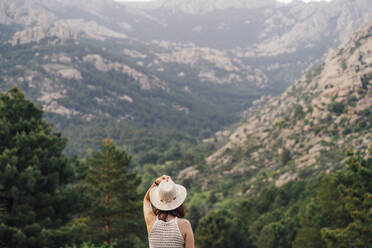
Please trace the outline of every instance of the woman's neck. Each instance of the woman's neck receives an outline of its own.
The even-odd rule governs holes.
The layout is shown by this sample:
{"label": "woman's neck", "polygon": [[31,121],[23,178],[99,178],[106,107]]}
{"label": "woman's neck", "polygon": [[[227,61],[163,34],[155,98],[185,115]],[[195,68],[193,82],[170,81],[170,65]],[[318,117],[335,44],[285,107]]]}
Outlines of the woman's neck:
{"label": "woman's neck", "polygon": [[160,214],[158,215],[158,219],[163,221],[167,222],[175,218],[175,216],[173,216],[173,215],[169,213],[164,213],[166,214]]}

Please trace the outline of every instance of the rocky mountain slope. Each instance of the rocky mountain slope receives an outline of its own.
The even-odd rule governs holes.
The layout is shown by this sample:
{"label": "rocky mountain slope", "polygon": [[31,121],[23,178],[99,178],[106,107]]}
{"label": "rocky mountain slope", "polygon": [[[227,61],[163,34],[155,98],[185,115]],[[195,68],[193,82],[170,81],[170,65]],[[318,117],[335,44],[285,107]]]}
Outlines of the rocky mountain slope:
{"label": "rocky mountain slope", "polygon": [[[100,139],[109,136],[117,137],[119,145],[135,146],[134,152],[148,150],[160,137],[152,137],[155,132],[161,137],[194,140],[207,137],[214,132],[239,120],[242,111],[249,107],[253,101],[264,95],[280,93],[306,68],[320,58],[329,47],[370,18],[370,6],[366,0],[357,0],[352,3],[348,0],[336,0],[331,3],[321,3],[307,4],[299,2],[285,5],[272,1],[241,0],[237,1],[178,1],[170,0],[156,2],[155,7],[130,6],[110,0],[85,0],[77,2],[70,0],[0,0],[0,70],[1,92],[15,85],[24,90],[27,96],[42,105],[49,119],[56,123],[56,127],[75,144],[69,148],[80,153],[100,145]],[[257,46],[270,43],[290,46],[290,50],[266,45],[264,51]],[[136,138],[145,136],[150,137],[145,150]],[[85,132],[77,132],[76,125],[88,128]],[[157,132],[158,127],[162,127],[164,132]],[[184,8],[199,11],[188,12]],[[118,133],[115,129],[125,130]],[[158,159],[149,159],[155,163]]]}
{"label": "rocky mountain slope", "polygon": [[[5,92],[13,86],[21,87],[25,94],[44,109],[47,119],[55,123],[55,127],[69,139],[69,154],[86,152],[88,148],[97,148],[105,137],[113,137],[119,145],[131,147],[131,152],[147,151],[162,139],[171,139],[176,136],[178,140],[193,140],[199,137],[206,137],[212,132],[239,119],[238,113],[245,108],[262,93],[252,80],[250,85],[238,77],[259,76],[259,72],[246,67],[247,75],[233,64],[223,64],[218,60],[229,61],[220,54],[206,53],[202,54],[192,63],[192,67],[185,62],[179,61],[179,57],[162,54],[158,48],[156,53],[148,46],[134,50],[131,44],[121,43],[121,53],[116,54],[109,48],[92,44],[83,41],[51,39],[46,38],[37,43],[13,46],[10,44],[1,46],[0,64],[0,91]],[[236,75],[237,83],[233,85],[229,84],[221,77],[218,82],[213,81],[214,72]],[[210,68],[211,64],[220,64],[220,68],[214,66]],[[204,68],[208,65],[209,70],[203,74]],[[80,132],[77,126],[81,127]]]}
{"label": "rocky mountain slope", "polygon": [[[206,159],[205,164],[188,168],[179,174],[179,178],[185,178],[200,179],[204,188],[221,187],[217,182],[231,188],[232,193],[247,194],[258,191],[261,186],[273,184],[277,186],[281,186],[291,180],[307,178],[339,169],[343,167],[344,152],[351,147],[365,155],[372,141],[372,23],[359,31],[347,42],[336,51],[329,54],[325,61],[312,69],[305,76],[298,80],[281,95],[277,97],[263,98],[246,112],[246,119],[239,125],[233,129],[218,133],[214,140],[222,139],[223,135],[228,136],[228,140],[221,148]],[[234,183],[227,183],[234,179]],[[205,142],[213,142],[212,139]]]}

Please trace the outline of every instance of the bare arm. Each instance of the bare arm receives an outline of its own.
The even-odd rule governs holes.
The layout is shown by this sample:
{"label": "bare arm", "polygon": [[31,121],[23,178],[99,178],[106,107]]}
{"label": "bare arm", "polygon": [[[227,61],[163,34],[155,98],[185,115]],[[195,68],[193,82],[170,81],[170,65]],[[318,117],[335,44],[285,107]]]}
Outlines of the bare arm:
{"label": "bare arm", "polygon": [[148,224],[155,215],[153,212],[150,200],[150,196],[149,195],[152,188],[156,187],[155,181],[150,187],[146,193],[143,202],[143,211],[145,220],[147,225],[149,225]]}
{"label": "bare arm", "polygon": [[194,242],[194,236],[193,232],[192,227],[189,221],[187,221],[185,237],[185,248],[193,248],[195,247]]}
{"label": "bare arm", "polygon": [[161,181],[166,179],[169,176],[164,175],[163,176],[156,179],[155,181],[150,187],[146,193],[143,202],[143,211],[148,233],[150,233],[151,228],[156,218],[155,213],[154,215],[150,200],[150,192],[152,188],[157,187],[157,186]]}

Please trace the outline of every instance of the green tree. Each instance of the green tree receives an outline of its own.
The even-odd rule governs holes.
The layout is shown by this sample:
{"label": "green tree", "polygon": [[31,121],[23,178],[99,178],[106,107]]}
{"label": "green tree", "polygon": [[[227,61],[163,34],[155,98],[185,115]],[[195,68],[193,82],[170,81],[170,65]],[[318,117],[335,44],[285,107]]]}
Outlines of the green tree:
{"label": "green tree", "polygon": [[303,212],[300,216],[300,222],[302,226],[298,231],[295,241],[293,242],[293,246],[298,248],[303,247],[308,248],[317,247],[321,248],[327,246],[321,236],[321,228],[328,227],[334,228],[347,225],[350,220],[350,218],[341,200],[340,194],[337,188],[337,178],[335,175],[331,175],[324,178],[317,192],[316,197],[309,202],[305,207]]}
{"label": "green tree", "polygon": [[137,243],[141,243],[141,239],[144,235],[141,230],[143,227],[140,202],[137,200],[140,198],[137,192],[137,187],[140,181],[136,175],[128,172],[128,168],[130,159],[125,150],[118,150],[110,139],[106,139],[103,143],[102,151],[93,153],[91,158],[87,159],[88,169],[85,180],[87,200],[91,203],[85,215],[86,219],[88,238],[97,244],[110,244],[114,242],[120,247],[135,247]]}
{"label": "green tree", "polygon": [[257,247],[264,248],[272,248],[285,247],[289,247],[284,245],[283,243],[283,238],[281,237],[285,236],[288,230],[280,223],[278,223],[274,222],[264,226],[256,242]]}
{"label": "green tree", "polygon": [[322,229],[322,235],[329,247],[339,247],[343,248],[350,247],[362,248],[367,247],[372,247],[372,164],[372,158],[362,159],[359,155],[350,157],[347,162],[348,166],[344,172],[337,174],[337,183],[340,194],[342,203],[351,217],[351,219],[347,225],[339,226],[335,228],[329,227]]}
{"label": "green tree", "polygon": [[24,97],[23,93],[18,88],[13,88],[5,94],[0,94],[0,205],[2,209],[0,217],[0,247],[30,248],[51,247],[60,247],[70,242],[77,242],[80,228],[67,225],[76,209],[77,195],[67,185],[74,181],[74,171],[70,165],[68,159],[63,156],[62,152],[67,142],[59,134],[52,131],[52,126],[42,120],[42,111]]}
{"label": "green tree", "polygon": [[368,247],[372,246],[372,183],[372,158],[362,159],[359,155],[349,157],[346,169],[338,173],[330,175],[324,178],[315,198],[308,203],[300,216],[300,220],[302,227],[298,230],[296,238],[293,243],[293,247],[309,248],[314,247],[344,248],[349,247]]}
{"label": "green tree", "polygon": [[200,220],[198,227],[196,231],[196,242],[199,248],[205,248],[224,248],[228,247],[232,248],[237,247],[249,247],[245,236],[241,231],[241,224],[237,219],[233,219],[232,215],[228,211],[224,210],[216,210],[212,211]]}
{"label": "green tree", "polygon": [[337,102],[333,101],[327,105],[327,107],[328,111],[332,112],[338,115],[342,114],[345,110],[345,106],[343,102]]}

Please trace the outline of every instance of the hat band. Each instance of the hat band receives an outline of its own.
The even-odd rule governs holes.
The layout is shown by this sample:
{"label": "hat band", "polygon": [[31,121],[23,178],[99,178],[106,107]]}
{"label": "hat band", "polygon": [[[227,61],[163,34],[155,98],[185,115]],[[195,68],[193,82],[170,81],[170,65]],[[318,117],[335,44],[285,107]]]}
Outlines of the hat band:
{"label": "hat band", "polygon": [[169,200],[160,199],[161,202],[165,203],[169,203],[175,200],[176,200],[177,197],[175,196],[172,200],[168,201]]}

